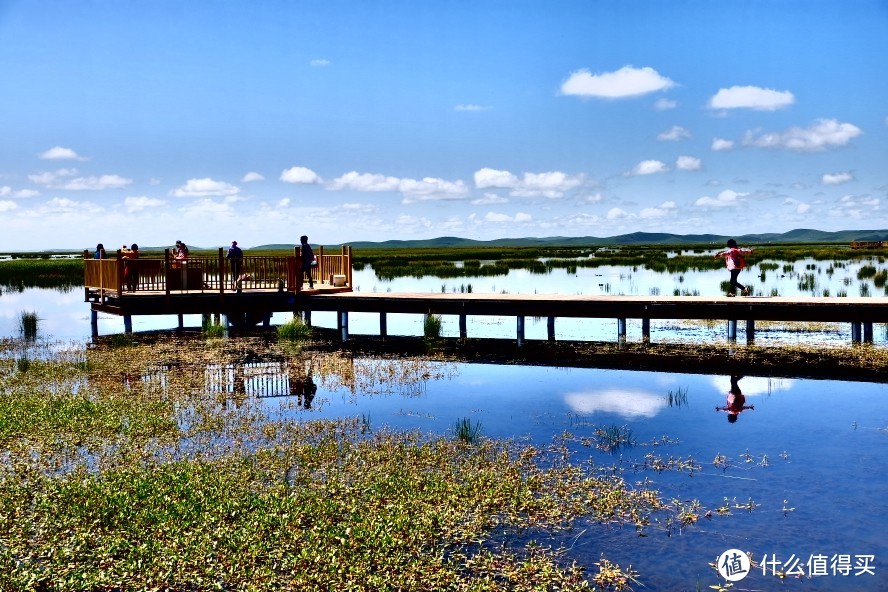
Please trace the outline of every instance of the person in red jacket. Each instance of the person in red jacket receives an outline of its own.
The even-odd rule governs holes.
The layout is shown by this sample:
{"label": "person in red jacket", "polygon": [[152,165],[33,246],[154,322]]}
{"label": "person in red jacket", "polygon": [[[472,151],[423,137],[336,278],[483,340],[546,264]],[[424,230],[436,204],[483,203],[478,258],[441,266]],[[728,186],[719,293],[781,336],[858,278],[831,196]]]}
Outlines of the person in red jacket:
{"label": "person in red jacket", "polygon": [[727,296],[732,297],[736,295],[737,288],[741,290],[742,295],[746,296],[750,294],[749,288],[739,283],[738,278],[740,272],[746,266],[745,255],[752,253],[752,249],[739,248],[736,240],[732,238],[726,242],[727,249],[716,254],[716,258],[723,257],[730,274],[730,288]]}

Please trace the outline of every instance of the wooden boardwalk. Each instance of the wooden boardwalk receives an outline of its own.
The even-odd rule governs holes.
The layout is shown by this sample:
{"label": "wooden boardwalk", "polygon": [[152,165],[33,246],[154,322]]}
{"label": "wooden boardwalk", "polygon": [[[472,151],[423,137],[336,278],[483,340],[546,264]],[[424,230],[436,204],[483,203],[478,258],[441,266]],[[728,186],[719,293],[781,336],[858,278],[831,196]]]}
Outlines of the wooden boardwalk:
{"label": "wooden boardwalk", "polygon": [[351,249],[344,246],[338,255],[319,255],[319,266],[313,270],[314,288],[310,290],[296,271],[296,254],[283,257],[245,257],[241,268],[250,276],[237,291],[231,289],[232,273],[220,249],[216,257],[189,260],[188,269],[177,268],[167,252],[162,259],[139,259],[138,286],[125,286],[126,263],[121,259],[85,260],[85,299],[91,303],[93,335],[97,335],[97,312],[123,316],[126,331],[131,331],[131,317],[139,315],[178,315],[181,327],[184,314],[225,315],[227,324],[242,325],[267,324],[273,312],[303,313],[310,324],[312,310],[337,312],[337,327],[343,340],[348,339],[348,313],[377,313],[380,320],[379,335],[387,335],[387,313],[454,315],[459,318],[460,337],[467,338],[467,316],[504,316],[516,318],[516,338],[519,344],[524,342],[525,317],[548,318],[547,339],[555,340],[555,321],[557,317],[616,319],[616,339],[625,341],[627,319],[641,319],[643,339],[650,339],[650,320],[725,320],[728,340],[736,340],[738,322],[745,322],[747,341],[754,341],[756,321],[847,323],[851,342],[873,342],[873,324],[888,323],[888,297],[802,297],[602,296],[545,294],[425,293],[361,293],[352,291]]}
{"label": "wooden boardwalk", "polygon": [[386,335],[386,314],[391,313],[454,315],[459,316],[460,336],[466,338],[466,315],[516,316],[516,337],[520,344],[524,339],[524,317],[542,317],[548,319],[548,339],[554,340],[554,326],[556,317],[593,318],[611,318],[617,320],[617,339],[626,339],[626,319],[641,319],[643,338],[650,338],[650,319],[697,320],[725,320],[729,339],[736,339],[737,321],[745,321],[748,341],[754,339],[756,321],[834,322],[848,324],[852,342],[873,340],[873,323],[888,323],[888,298],[856,297],[792,297],[611,296],[491,294],[417,293],[365,293],[351,292],[345,293],[302,297],[305,311],[333,311],[338,313],[338,328],[345,340],[348,335],[348,312],[380,313],[380,335]]}

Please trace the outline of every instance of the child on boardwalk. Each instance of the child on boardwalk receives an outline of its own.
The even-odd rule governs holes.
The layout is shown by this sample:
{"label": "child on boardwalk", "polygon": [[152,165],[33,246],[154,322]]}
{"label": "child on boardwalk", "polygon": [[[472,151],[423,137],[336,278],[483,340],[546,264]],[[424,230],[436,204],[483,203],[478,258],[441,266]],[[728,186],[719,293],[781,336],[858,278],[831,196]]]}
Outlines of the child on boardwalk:
{"label": "child on boardwalk", "polygon": [[721,257],[725,259],[727,268],[730,273],[730,288],[727,296],[731,297],[735,296],[738,288],[742,291],[742,295],[746,296],[750,294],[749,288],[739,283],[738,278],[740,272],[746,265],[744,255],[751,253],[753,249],[739,248],[735,239],[729,239],[726,244],[727,249],[716,254],[716,258]]}

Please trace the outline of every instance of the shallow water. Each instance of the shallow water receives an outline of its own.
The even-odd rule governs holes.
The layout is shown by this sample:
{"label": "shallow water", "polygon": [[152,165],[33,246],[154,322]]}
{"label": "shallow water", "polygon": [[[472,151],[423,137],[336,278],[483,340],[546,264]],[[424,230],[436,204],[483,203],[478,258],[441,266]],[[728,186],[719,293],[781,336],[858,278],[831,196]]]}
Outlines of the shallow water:
{"label": "shallow water", "polygon": [[[757,560],[766,554],[784,563],[800,557],[845,555],[873,555],[874,575],[824,576],[787,582],[790,590],[877,590],[888,584],[888,544],[883,536],[888,524],[888,384],[744,377],[738,381],[749,407],[732,424],[718,407],[725,406],[730,377],[695,374],[457,364],[442,369],[443,378],[434,378],[385,394],[356,394],[347,389],[327,390],[321,384],[308,410],[293,404],[291,397],[263,399],[266,412],[299,418],[365,417],[373,428],[413,429],[436,434],[452,434],[456,422],[464,418],[481,424],[484,437],[523,439],[542,446],[566,431],[578,438],[594,438],[596,429],[616,426],[629,430],[636,444],[610,454],[576,443],[577,461],[593,460],[597,466],[618,465],[630,483],[648,479],[667,501],[697,499],[716,515],[684,530],[653,523],[640,538],[634,528],[579,524],[570,532],[549,542],[571,547],[568,556],[591,569],[603,552],[609,560],[639,568],[643,585],[652,590],[691,590],[717,583],[717,574],[707,565],[731,547],[752,552]],[[698,471],[656,470],[644,467],[647,454],[694,462]],[[780,578],[758,570],[741,583],[740,589],[774,589]],[[715,512],[728,499],[732,516],[723,518]],[[733,508],[753,501],[754,510]],[[724,463],[713,464],[718,455],[726,456]]]}

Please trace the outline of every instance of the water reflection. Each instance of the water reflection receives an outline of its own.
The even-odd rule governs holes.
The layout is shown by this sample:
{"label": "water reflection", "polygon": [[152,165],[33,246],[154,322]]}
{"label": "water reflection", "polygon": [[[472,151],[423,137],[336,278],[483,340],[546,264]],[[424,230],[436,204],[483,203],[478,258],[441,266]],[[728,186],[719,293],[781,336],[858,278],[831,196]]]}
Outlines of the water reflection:
{"label": "water reflection", "polygon": [[730,378],[730,388],[727,394],[726,405],[721,407],[716,407],[716,411],[722,411],[727,412],[727,418],[729,423],[735,423],[742,412],[748,410],[754,410],[754,405],[746,406],[746,399],[739,385],[739,380],[744,377],[731,375]]}
{"label": "water reflection", "polygon": [[624,419],[653,418],[669,403],[662,396],[646,390],[635,389],[606,388],[584,391],[570,392],[564,395],[564,401],[573,412],[580,414],[615,414]]}

